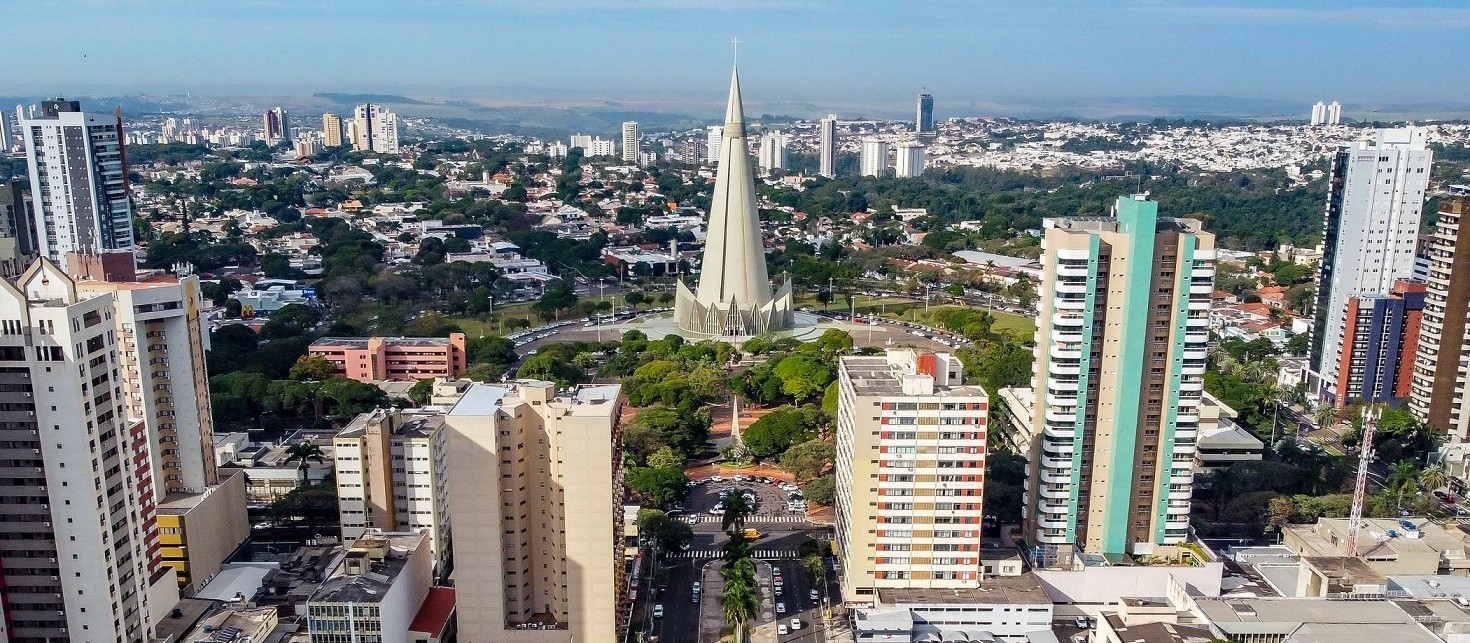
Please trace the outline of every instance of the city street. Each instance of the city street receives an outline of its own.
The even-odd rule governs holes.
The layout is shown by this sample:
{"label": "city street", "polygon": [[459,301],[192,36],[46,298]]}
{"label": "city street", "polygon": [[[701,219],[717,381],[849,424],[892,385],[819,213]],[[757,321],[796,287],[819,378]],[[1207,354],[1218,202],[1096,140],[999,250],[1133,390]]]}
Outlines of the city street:
{"label": "city street", "polygon": [[[753,548],[758,552],[774,551],[790,553],[774,559],[761,558],[782,571],[783,583],[781,594],[777,597],[770,575],[761,570],[758,575],[761,588],[761,606],[755,625],[778,622],[789,623],[792,618],[799,618],[803,624],[802,628],[786,636],[779,637],[779,641],[822,642],[820,601],[813,602],[808,594],[814,587],[831,602],[837,600],[838,588],[823,582],[813,585],[801,568],[796,553],[802,542],[809,538],[831,538],[828,528],[804,524],[779,525],[751,525],[764,533]],[[700,555],[693,557],[670,557],[662,568],[667,569],[668,579],[656,596],[666,610],[663,619],[654,619],[653,632],[661,643],[697,643],[699,639],[699,605],[692,601],[692,588],[707,564],[718,560],[727,538],[718,523],[702,522],[693,525],[694,535],[689,551]],[[708,590],[702,600],[719,601],[718,592]],[[788,610],[783,614],[775,614],[774,605],[782,602]]]}

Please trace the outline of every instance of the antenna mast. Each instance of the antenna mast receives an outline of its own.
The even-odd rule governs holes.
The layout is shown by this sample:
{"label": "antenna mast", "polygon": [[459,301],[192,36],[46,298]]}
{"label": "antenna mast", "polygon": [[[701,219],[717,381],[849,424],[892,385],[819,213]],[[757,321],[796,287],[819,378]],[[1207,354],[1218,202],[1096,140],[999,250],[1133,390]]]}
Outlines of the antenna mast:
{"label": "antenna mast", "polygon": [[1382,411],[1377,409],[1365,409],[1362,414],[1363,430],[1361,441],[1360,458],[1348,526],[1347,556],[1357,556],[1357,539],[1362,520],[1369,464],[1373,456],[1373,442],[1377,421]]}

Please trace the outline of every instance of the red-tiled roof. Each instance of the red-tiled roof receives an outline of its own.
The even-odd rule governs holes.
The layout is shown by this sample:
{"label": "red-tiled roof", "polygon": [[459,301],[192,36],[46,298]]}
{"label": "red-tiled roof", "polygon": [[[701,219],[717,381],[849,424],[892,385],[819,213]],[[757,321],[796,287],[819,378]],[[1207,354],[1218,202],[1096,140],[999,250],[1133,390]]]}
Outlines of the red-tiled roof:
{"label": "red-tiled roof", "polygon": [[423,633],[436,636],[442,633],[455,610],[456,602],[455,589],[446,587],[435,587],[430,589],[428,593],[409,627],[409,631]]}

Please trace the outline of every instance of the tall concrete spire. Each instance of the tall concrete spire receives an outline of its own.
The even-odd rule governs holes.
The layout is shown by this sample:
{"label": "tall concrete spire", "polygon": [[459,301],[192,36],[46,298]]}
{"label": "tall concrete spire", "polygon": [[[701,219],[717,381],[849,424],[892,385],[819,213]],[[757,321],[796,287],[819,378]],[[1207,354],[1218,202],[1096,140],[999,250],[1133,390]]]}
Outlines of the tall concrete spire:
{"label": "tall concrete spire", "polygon": [[789,329],[793,322],[792,299],[789,282],[773,297],[766,264],[749,150],[746,134],[737,67],[733,70],[704,253],[697,292],[691,292],[681,281],[676,298],[676,320],[681,331],[694,335],[713,336],[749,336]]}

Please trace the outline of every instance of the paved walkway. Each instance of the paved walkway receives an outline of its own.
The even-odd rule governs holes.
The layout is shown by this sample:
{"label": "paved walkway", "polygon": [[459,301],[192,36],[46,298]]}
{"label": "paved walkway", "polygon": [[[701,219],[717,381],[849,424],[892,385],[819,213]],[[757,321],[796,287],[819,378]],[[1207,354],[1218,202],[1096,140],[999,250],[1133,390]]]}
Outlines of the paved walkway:
{"label": "paved walkway", "polygon": [[795,481],[793,476],[777,467],[763,464],[759,465],[750,465],[739,468],[718,464],[705,464],[685,469],[686,476],[691,480],[702,479],[717,475],[727,478],[736,475],[758,476],[774,478],[789,482]]}

